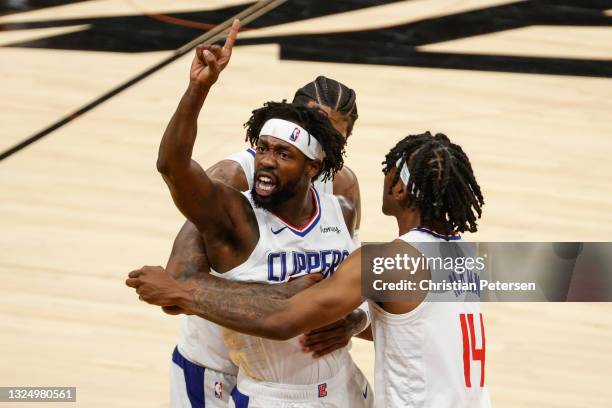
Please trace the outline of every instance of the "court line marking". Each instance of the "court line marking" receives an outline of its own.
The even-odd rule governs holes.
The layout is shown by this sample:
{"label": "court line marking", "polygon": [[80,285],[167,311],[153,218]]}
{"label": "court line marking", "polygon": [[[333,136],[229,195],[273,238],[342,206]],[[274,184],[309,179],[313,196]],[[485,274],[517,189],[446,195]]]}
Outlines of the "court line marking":
{"label": "court line marking", "polygon": [[193,49],[198,45],[204,43],[213,43],[223,38],[231,26],[234,19],[239,18],[244,26],[275,8],[286,2],[288,0],[261,0],[218,25],[214,28],[177,49],[172,54],[141,73],[114,88],[52,124],[8,149],[0,154],[0,161],[5,159],[67,124],[108,100],[181,57]]}

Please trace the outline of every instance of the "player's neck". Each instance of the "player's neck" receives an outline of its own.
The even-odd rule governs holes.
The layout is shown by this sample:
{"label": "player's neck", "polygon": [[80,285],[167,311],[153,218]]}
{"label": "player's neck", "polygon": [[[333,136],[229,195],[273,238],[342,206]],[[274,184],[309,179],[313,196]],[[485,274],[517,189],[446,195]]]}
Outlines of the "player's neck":
{"label": "player's neck", "polygon": [[280,205],[275,208],[272,208],[271,211],[288,223],[297,227],[300,227],[306,224],[311,218],[316,209],[316,204],[314,195],[310,186],[305,192],[301,192],[286,200]]}
{"label": "player's neck", "polygon": [[420,212],[408,209],[403,209],[400,213],[395,216],[398,224],[399,236],[404,235],[412,229],[420,226]]}
{"label": "player's neck", "polygon": [[401,236],[407,233],[411,230],[415,228],[424,228],[442,235],[443,228],[437,224],[427,224],[421,222],[420,212],[412,210],[406,209],[401,211],[399,215],[396,215],[396,220],[398,224],[399,236]]}

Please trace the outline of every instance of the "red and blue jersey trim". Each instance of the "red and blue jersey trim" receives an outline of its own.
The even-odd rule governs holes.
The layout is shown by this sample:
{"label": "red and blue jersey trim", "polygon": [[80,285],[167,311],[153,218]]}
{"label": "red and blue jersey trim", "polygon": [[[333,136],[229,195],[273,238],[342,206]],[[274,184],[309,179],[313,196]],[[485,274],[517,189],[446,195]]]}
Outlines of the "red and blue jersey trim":
{"label": "red and blue jersey trim", "polygon": [[417,231],[425,233],[433,236],[437,238],[443,239],[451,241],[460,240],[461,238],[459,234],[458,233],[451,235],[447,236],[430,230],[426,228],[421,227],[417,227],[410,230],[413,231]]}
{"label": "red and blue jersey trim", "polygon": [[[301,227],[295,226],[288,222],[278,215],[271,211],[269,212],[272,214],[285,224],[287,229],[288,229],[295,234],[301,237],[306,236],[318,223],[321,217],[321,213],[320,200],[318,193],[314,187],[310,188],[315,201],[315,211],[307,223]],[[283,229],[273,232],[276,234],[278,233]]]}

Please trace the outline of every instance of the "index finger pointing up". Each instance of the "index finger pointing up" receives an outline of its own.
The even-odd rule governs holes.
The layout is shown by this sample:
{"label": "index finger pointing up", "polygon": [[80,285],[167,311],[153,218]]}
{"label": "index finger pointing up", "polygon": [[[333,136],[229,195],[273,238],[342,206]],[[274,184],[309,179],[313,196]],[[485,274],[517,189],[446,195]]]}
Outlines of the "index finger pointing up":
{"label": "index finger pointing up", "polygon": [[239,19],[235,19],[231,27],[227,38],[223,48],[230,53],[232,49],[238,33],[240,29],[240,21]]}

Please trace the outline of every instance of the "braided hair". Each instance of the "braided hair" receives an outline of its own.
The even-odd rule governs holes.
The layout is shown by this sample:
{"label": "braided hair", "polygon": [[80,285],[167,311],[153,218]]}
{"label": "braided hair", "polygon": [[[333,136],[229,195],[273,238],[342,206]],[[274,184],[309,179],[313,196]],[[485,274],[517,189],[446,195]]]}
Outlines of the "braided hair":
{"label": "braided hair", "polygon": [[331,180],[338,171],[341,170],[344,164],[343,158],[345,151],[346,140],[342,136],[331,124],[327,117],[315,109],[284,102],[266,102],[263,107],[253,110],[250,119],[243,125],[247,129],[246,136],[246,140],[254,147],[257,143],[259,139],[259,133],[262,127],[267,120],[273,118],[283,119],[297,124],[305,129],[321,144],[322,148],[325,153],[325,157],[322,161],[321,170],[315,177],[322,176],[322,181]]}
{"label": "braided hair", "polygon": [[[406,203],[408,207],[415,205],[421,211],[421,223],[443,229],[439,233],[449,236],[456,232],[477,232],[477,218],[481,217],[484,200],[480,188],[474,176],[470,161],[460,146],[452,143],[446,135],[439,133],[434,136],[429,132],[422,134],[409,136],[400,141],[385,157],[383,173],[388,174],[395,166],[400,170],[406,163],[410,174],[407,188],[409,192]],[[401,179],[399,170],[391,182],[391,188]]]}
{"label": "braided hair", "polygon": [[333,79],[322,76],[318,76],[315,80],[305,85],[296,91],[293,101],[294,104],[306,105],[310,101],[314,101],[320,105],[326,106],[344,115],[347,119],[347,137],[351,135],[354,124],[358,117],[355,91],[349,88],[345,85]]}

